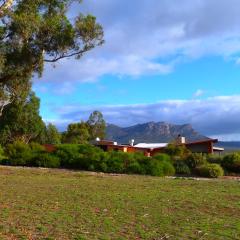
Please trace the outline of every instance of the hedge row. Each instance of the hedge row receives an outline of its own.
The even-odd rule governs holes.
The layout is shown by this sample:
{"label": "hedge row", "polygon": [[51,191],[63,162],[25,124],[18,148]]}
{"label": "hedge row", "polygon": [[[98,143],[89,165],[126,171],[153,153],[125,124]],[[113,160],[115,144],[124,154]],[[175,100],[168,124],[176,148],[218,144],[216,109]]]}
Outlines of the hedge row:
{"label": "hedge row", "polygon": [[52,153],[48,153],[41,145],[32,143],[27,145],[20,142],[16,142],[7,146],[5,152],[7,157],[1,161],[4,164],[15,166],[30,166],[39,167],[60,168],[58,167],[73,169],[77,169],[93,171],[98,171],[110,173],[125,173],[142,174],[156,176],[175,175],[175,170],[168,155],[162,154],[152,159],[149,158],[140,153],[107,152],[105,152],[98,148],[91,145],[64,144],[57,146],[56,150]]}
{"label": "hedge row", "polygon": [[[91,145],[64,144],[56,146],[56,151],[49,153],[41,145],[33,143],[27,145],[20,142],[16,142],[9,145],[3,150],[0,146],[0,160],[2,164],[17,166],[31,166],[38,167],[61,168],[77,169],[93,171],[98,171],[110,173],[124,173],[143,174],[157,176],[168,176],[176,174],[187,175],[197,175],[205,177],[219,177],[226,173],[233,172],[240,173],[240,153],[235,153],[226,155],[223,157],[212,155],[194,154],[187,152],[181,151],[175,151],[171,148],[171,154],[160,154],[150,158],[146,157],[141,153],[105,152],[98,148]],[[182,155],[177,155],[178,152]]]}

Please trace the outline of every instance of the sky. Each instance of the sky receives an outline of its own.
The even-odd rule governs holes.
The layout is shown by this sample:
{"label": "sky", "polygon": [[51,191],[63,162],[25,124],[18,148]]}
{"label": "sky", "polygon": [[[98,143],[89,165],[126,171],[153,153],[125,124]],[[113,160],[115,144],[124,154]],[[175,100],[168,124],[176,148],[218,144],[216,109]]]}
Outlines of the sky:
{"label": "sky", "polygon": [[240,0],[130,0],[83,0],[82,4],[73,6],[69,13],[72,18],[80,12],[95,15],[98,21],[103,27],[105,35],[105,45],[96,48],[85,55],[80,60],[70,59],[65,59],[54,65],[46,65],[42,79],[34,79],[33,89],[41,99],[41,108],[40,112],[44,120],[56,124],[60,129],[64,129],[69,123],[86,120],[91,112],[95,110],[101,110],[107,122],[122,126],[128,126],[151,121],[163,121],[175,124],[192,124],[193,128],[202,134],[228,141],[233,140],[240,140]]}

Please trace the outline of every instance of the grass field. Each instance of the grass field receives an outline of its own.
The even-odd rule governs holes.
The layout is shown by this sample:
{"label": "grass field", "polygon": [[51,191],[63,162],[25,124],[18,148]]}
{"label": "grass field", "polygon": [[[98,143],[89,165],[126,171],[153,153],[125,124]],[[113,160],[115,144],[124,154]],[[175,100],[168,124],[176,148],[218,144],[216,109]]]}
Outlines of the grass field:
{"label": "grass field", "polygon": [[89,239],[182,239],[206,239],[217,240],[240,239],[240,182],[229,180],[210,180],[204,181],[159,178],[140,176],[116,176],[59,170],[31,169],[0,167],[0,239],[74,239],[78,240]]}

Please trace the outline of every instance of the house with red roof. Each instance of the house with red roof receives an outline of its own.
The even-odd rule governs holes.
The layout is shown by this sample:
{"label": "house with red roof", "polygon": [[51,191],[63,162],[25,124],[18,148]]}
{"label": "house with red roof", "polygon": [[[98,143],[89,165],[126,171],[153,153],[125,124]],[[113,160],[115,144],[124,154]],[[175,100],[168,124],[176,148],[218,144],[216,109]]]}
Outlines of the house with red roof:
{"label": "house with red roof", "polygon": [[[135,152],[143,152],[145,156],[153,156],[159,153],[164,152],[164,150],[168,145],[170,143],[139,143],[134,145],[134,140],[131,140],[129,144],[120,144],[114,141],[102,140],[97,139],[95,145],[99,147],[105,151],[119,151],[128,153]],[[225,149],[214,146],[218,141],[217,139],[205,139],[197,141],[186,141],[186,140],[183,136],[179,136],[176,140],[176,144],[180,146],[184,146],[192,152],[195,153],[202,153],[209,154],[220,153],[224,151],[224,150]]]}

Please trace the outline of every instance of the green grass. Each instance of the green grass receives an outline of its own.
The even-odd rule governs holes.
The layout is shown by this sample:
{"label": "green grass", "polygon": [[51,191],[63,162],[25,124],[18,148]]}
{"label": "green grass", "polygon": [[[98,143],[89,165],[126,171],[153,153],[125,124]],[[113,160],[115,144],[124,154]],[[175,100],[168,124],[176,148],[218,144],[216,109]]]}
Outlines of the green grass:
{"label": "green grass", "polygon": [[73,239],[77,240],[92,239],[154,239],[158,240],[163,239],[206,239],[217,240],[240,239],[240,182],[229,180],[210,180],[205,181],[159,178],[140,176],[116,176],[59,170],[31,169],[0,167],[0,239]]}

